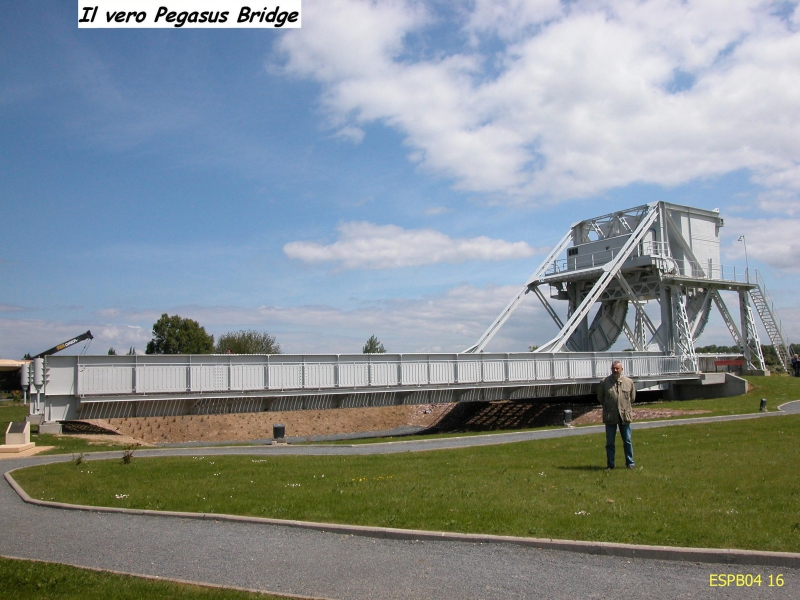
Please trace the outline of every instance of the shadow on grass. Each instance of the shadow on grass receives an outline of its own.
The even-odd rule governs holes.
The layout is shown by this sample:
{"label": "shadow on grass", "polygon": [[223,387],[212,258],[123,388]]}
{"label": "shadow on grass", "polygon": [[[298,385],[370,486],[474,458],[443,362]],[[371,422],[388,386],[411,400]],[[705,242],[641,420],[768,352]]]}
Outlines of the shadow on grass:
{"label": "shadow on grass", "polygon": [[560,466],[556,467],[560,470],[575,471],[605,471],[607,467],[596,465],[582,465],[578,466]]}

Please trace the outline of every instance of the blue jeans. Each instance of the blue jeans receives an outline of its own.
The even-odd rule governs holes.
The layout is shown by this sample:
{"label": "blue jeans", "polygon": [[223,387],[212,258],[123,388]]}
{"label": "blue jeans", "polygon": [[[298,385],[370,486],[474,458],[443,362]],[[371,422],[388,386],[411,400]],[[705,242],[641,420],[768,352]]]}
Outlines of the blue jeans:
{"label": "blue jeans", "polygon": [[623,447],[625,456],[626,466],[634,466],[633,450],[631,438],[631,425],[622,423],[617,425],[611,424],[605,424],[606,432],[606,440],[607,466],[613,468],[615,465],[615,441],[617,426],[619,428],[623,443]]}

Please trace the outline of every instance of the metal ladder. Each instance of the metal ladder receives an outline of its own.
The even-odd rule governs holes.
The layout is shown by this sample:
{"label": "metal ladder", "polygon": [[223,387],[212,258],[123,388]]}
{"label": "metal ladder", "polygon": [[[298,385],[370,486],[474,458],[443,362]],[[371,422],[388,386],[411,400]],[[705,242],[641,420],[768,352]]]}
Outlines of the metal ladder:
{"label": "metal ladder", "polygon": [[782,331],[780,320],[776,318],[773,303],[767,292],[763,281],[757,271],[756,274],[756,287],[749,291],[753,304],[761,319],[767,333],[787,373],[791,372],[789,349]]}

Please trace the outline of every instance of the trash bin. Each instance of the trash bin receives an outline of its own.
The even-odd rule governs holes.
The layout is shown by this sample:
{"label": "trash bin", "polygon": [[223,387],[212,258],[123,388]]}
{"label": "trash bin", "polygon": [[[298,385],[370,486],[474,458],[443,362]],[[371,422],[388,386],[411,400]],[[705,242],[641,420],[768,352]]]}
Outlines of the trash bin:
{"label": "trash bin", "polygon": [[572,410],[570,409],[565,409],[564,412],[564,425],[567,426],[571,426],[572,424]]}
{"label": "trash bin", "polygon": [[273,438],[277,440],[278,439],[283,439],[285,436],[285,424],[273,424]]}

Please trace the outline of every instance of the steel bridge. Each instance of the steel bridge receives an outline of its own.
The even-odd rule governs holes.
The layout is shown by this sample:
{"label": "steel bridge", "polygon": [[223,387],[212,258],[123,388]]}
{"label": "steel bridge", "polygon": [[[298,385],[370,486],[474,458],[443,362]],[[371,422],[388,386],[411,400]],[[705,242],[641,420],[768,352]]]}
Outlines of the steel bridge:
{"label": "steel bridge", "polygon": [[[750,269],[720,264],[719,231],[725,224],[718,212],[660,202],[655,202],[575,223],[474,346],[458,354],[64,356],[50,356],[34,360],[33,369],[23,368],[23,383],[31,395],[31,412],[48,422],[90,418],[278,410],[519,399],[588,395],[599,380],[608,374],[613,360],[619,360],[640,389],[671,389],[674,385],[722,383],[726,377],[704,377],[694,345],[707,323],[712,306],[716,306],[750,370],[765,370],[752,304],[785,366],[789,363],[788,344],[760,274]],[[559,328],[559,334],[532,353],[490,353],[484,349],[529,292],[537,297]],[[733,318],[721,293],[738,293],[739,326]],[[563,321],[549,300],[567,301],[567,319]],[[610,351],[622,334],[627,339],[633,351]],[[645,306],[654,301],[661,319],[657,324]]]}
{"label": "steel bridge", "polygon": [[680,358],[651,352],[608,352],[600,353],[535,353],[319,355],[159,355],[131,356],[47,356],[38,393],[32,388],[31,413],[43,415],[45,421],[122,417],[335,408],[472,401],[508,400],[591,394],[595,384],[609,373],[612,360],[620,360],[641,389],[662,389],[674,382],[700,382],[703,375],[683,372]]}

